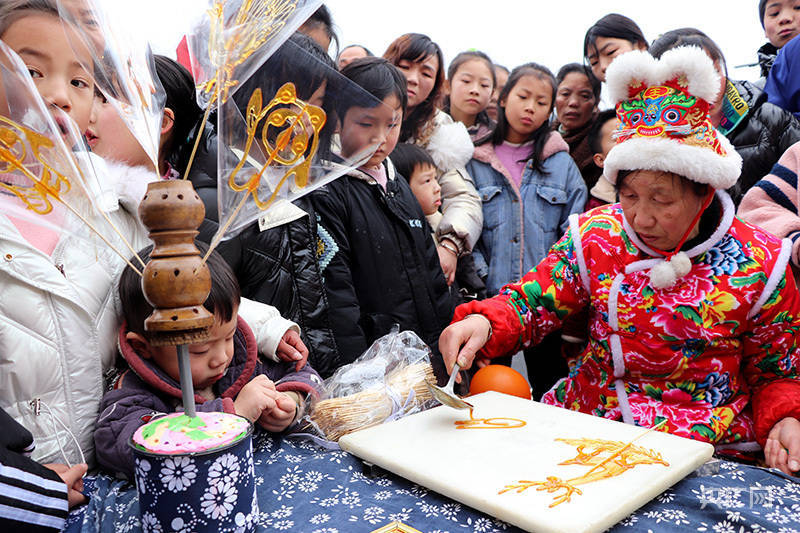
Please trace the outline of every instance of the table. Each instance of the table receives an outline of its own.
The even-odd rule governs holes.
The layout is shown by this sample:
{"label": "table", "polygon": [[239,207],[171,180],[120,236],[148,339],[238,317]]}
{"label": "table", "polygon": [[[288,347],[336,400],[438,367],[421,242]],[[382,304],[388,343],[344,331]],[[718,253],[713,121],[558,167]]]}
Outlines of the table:
{"label": "table", "polygon": [[[384,471],[374,471],[346,452],[326,450],[309,441],[296,438],[276,438],[259,431],[254,440],[254,456],[260,512],[258,531],[281,531],[311,533],[368,533],[397,519],[423,532],[450,533],[463,532],[486,533],[501,532],[512,533],[520,530]],[[768,532],[800,532],[800,482],[779,472],[720,460],[708,463],[612,528],[613,533],[641,532],[702,531],[711,533]],[[141,529],[136,492],[131,483],[100,474],[86,478],[86,488],[91,502],[71,512],[66,532],[138,533]]]}

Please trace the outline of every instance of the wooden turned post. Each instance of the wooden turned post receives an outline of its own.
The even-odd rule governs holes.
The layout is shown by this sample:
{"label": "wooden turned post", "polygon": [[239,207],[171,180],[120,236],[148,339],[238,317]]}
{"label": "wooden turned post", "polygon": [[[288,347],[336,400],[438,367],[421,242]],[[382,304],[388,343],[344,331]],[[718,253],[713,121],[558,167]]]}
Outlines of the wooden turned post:
{"label": "wooden turned post", "polygon": [[143,272],[142,286],[145,298],[155,309],[145,321],[144,326],[153,345],[177,345],[202,342],[208,338],[208,331],[214,322],[214,316],[203,307],[211,289],[211,276],[194,241],[205,214],[204,205],[188,180],[171,180],[150,183],[139,209],[140,218],[149,231],[149,235],[154,244],[151,258]]}

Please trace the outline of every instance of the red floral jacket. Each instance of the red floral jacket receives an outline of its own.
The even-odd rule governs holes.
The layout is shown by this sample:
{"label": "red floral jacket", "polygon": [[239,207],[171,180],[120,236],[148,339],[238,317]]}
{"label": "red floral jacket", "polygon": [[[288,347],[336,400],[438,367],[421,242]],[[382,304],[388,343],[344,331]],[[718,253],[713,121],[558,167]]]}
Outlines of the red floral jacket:
{"label": "red floral jacket", "polygon": [[493,334],[481,352],[489,358],[506,355],[539,341],[570,314],[588,306],[590,310],[590,342],[566,378],[544,396],[543,402],[604,417],[649,427],[666,419],[665,432],[746,451],[759,448],[774,424],[786,416],[800,417],[800,347],[797,340],[800,327],[800,295],[787,265],[792,245],[733,217],[734,207],[727,193],[717,193],[724,210],[719,226],[708,240],[687,251],[692,260],[692,270],[668,289],[653,289],[647,272],[660,258],[642,242],[626,222],[619,204],[600,207],[570,219],[570,228],[542,262],[519,281],[505,286],[497,297],[457,307],[454,321],[472,313],[481,313],[492,322]]}

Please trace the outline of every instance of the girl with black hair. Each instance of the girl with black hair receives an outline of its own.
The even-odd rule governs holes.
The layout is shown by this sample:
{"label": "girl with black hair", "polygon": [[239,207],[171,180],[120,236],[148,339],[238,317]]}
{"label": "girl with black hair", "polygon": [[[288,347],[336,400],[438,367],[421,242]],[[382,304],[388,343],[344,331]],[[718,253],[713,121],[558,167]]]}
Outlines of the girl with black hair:
{"label": "girl with black hair", "polygon": [[202,111],[196,102],[194,80],[187,69],[175,61],[165,56],[158,55],[154,56],[157,75],[165,92],[166,97],[159,152],[159,173],[166,177],[178,177],[178,169],[186,168],[188,153],[181,153],[180,147],[190,143],[189,137],[191,132],[202,117]]}
{"label": "girl with black hair", "polygon": [[[548,119],[553,108],[556,86],[554,75],[545,67],[532,62],[514,69],[499,97],[499,120],[493,136],[490,140],[476,147],[474,157],[466,167],[474,179],[483,203],[484,223],[482,233],[473,253],[478,274],[486,280],[487,293],[495,294],[509,281],[520,277],[544,258],[550,248],[566,230],[569,215],[582,212],[587,199],[587,188],[577,167],[568,152],[568,145],[558,133],[550,130]],[[536,394],[545,392],[555,379],[566,374],[566,365],[559,357],[530,358],[529,379]],[[542,368],[543,361],[561,364],[559,368],[550,370]],[[559,336],[554,336],[552,349],[559,350]]]}
{"label": "girl with black hair", "polygon": [[444,111],[449,114],[455,121],[463,123],[466,127],[474,144],[480,144],[488,138],[494,130],[495,122],[490,119],[486,111],[496,84],[496,76],[493,63],[486,53],[474,50],[458,53],[449,66],[445,83],[447,95],[445,100]]}
{"label": "girl with black hair", "polygon": [[[404,76],[384,58],[359,58],[342,69],[342,74],[372,96],[368,99],[359,94],[345,95],[336,102],[337,114],[340,118],[341,154],[346,159],[362,150],[366,140],[380,143],[376,152],[359,168],[311,193],[309,197],[319,218],[320,252],[319,260],[324,276],[325,289],[332,309],[331,320],[341,355],[335,366],[351,363],[378,338],[389,333],[394,324],[399,324],[401,329],[414,331],[436,354],[439,334],[452,318],[453,304],[439,264],[435,246],[424,214],[407,181],[399,177],[388,155],[396,145],[407,100]],[[434,357],[432,363],[437,376],[442,379],[446,374],[440,357]]]}
{"label": "girl with black hair", "polygon": [[386,50],[384,57],[400,70],[406,79],[408,106],[400,134],[400,141],[414,143],[424,148],[431,156],[436,164],[438,173],[437,178],[442,189],[442,207],[443,219],[437,231],[439,242],[437,249],[441,265],[449,284],[453,282],[458,258],[471,251],[480,234],[482,215],[480,201],[471,178],[464,167],[472,156],[473,145],[465,126],[456,122],[446,113],[437,108],[445,78],[443,58],[440,47],[428,37],[422,34],[410,33],[397,38]]}

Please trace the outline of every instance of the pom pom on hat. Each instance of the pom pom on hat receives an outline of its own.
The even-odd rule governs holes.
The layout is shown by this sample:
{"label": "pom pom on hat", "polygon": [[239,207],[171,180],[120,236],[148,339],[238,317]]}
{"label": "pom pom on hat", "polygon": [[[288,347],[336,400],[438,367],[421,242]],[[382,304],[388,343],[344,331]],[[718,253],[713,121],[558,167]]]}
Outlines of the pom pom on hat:
{"label": "pom pom on hat", "polygon": [[691,269],[692,265],[691,260],[685,252],[680,252],[660,262],[650,269],[649,274],[651,285],[657,289],[663,289],[671,287],[677,280],[687,274]]}

